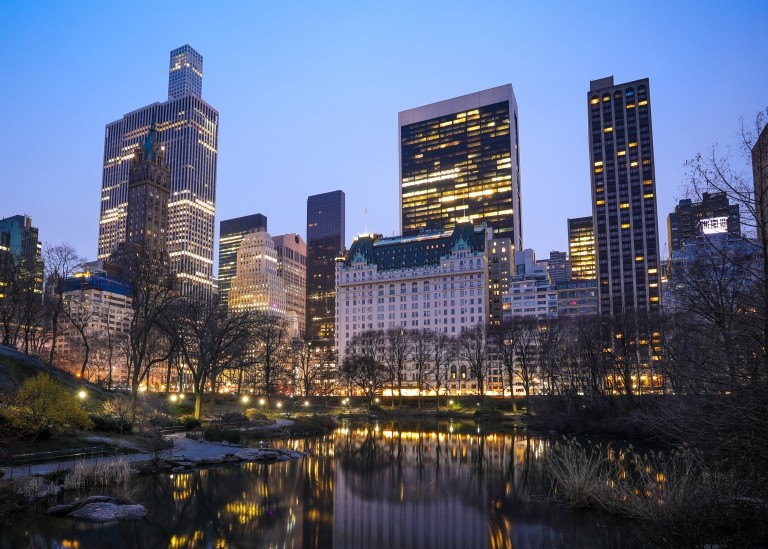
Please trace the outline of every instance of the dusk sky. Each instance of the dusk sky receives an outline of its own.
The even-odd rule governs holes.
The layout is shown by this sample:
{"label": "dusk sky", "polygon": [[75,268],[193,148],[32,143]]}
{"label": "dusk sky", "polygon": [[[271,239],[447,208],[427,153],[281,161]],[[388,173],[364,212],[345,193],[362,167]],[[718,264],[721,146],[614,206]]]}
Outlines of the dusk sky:
{"label": "dusk sky", "polygon": [[661,251],[666,257],[666,216],[684,195],[685,161],[714,144],[735,145],[740,116],[750,121],[768,105],[768,2],[486,2],[440,2],[61,2],[5,1],[0,8],[0,99],[4,129],[0,134],[0,218],[28,213],[45,243],[68,242],[90,260],[96,256],[105,125],[131,111],[167,97],[169,50],[188,43],[204,56],[203,99],[220,112],[216,226],[223,219],[258,213],[267,215],[271,235],[295,231],[306,237],[306,196],[341,188],[346,194],[347,246],[360,231],[399,234],[398,189],[398,111],[508,83],[513,85],[519,109],[524,244],[545,258],[551,249],[567,250],[566,218],[591,215],[587,131],[587,93],[590,81],[613,74],[617,83],[650,77]]}

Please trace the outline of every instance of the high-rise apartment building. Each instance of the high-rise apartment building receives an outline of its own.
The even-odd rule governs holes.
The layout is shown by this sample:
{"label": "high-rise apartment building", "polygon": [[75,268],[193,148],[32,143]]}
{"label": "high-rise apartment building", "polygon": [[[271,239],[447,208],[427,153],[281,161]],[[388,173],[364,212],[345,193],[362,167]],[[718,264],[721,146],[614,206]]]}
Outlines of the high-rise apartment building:
{"label": "high-rise apartment building", "polygon": [[515,251],[521,249],[522,239],[520,173],[517,103],[511,84],[494,88],[404,111],[399,113],[400,174],[399,191],[401,218],[401,231],[404,236],[418,234],[423,228],[449,230],[461,221],[484,222],[493,229],[494,238],[510,238]]}
{"label": "high-rise apartment building", "polygon": [[98,259],[106,259],[126,239],[129,187],[128,183],[131,161],[155,122],[157,131],[157,140],[164,149],[165,160],[170,170],[170,192],[167,245],[171,268],[179,277],[184,293],[193,292],[208,295],[214,289],[213,275],[214,224],[219,113],[201,98],[202,80],[202,57],[187,45],[171,52],[168,101],[147,106],[129,113],[106,126],[99,234]]}
{"label": "high-rise apartment building", "polygon": [[704,192],[700,202],[694,202],[690,199],[684,199],[680,200],[674,211],[668,215],[667,223],[669,250],[670,254],[681,251],[684,245],[691,242],[701,235],[725,233],[740,236],[741,232],[739,204],[730,204],[727,196],[724,192],[710,193]]}
{"label": "high-rise apartment building", "polygon": [[571,278],[575,280],[589,280],[596,279],[596,262],[595,239],[593,220],[591,216],[568,219],[568,232],[569,252],[571,267]]}
{"label": "high-rise apartment building", "polygon": [[236,273],[237,261],[237,252],[246,234],[260,230],[267,231],[267,217],[258,213],[252,215],[220,221],[218,268],[218,295],[219,303],[226,308],[228,304],[231,282]]}
{"label": "high-rise apartment building", "polygon": [[335,260],[343,253],[345,246],[345,195],[343,191],[338,190],[307,197],[307,289],[306,312],[306,333],[309,338],[328,341],[333,346],[336,303],[336,267]]}
{"label": "high-rise apartment building", "polygon": [[595,228],[599,306],[601,314],[618,314],[628,311],[648,312],[659,309],[661,275],[658,240],[656,194],[649,81],[645,79],[615,85],[612,76],[591,82],[587,95],[593,215]]}
{"label": "high-rise apartment building", "polygon": [[306,308],[306,290],[307,246],[301,236],[293,233],[273,237],[278,259],[278,275],[282,278],[286,293],[286,310],[295,314],[298,324],[298,330],[301,335],[305,332]]}

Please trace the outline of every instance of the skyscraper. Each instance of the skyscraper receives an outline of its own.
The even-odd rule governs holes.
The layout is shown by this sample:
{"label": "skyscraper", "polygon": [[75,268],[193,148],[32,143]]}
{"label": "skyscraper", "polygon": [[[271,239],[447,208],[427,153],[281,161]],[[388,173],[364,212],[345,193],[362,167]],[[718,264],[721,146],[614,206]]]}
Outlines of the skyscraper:
{"label": "skyscraper", "polygon": [[326,340],[332,343],[334,339],[336,282],[336,270],[335,259],[343,253],[345,245],[345,195],[343,191],[338,190],[307,197],[307,293],[306,316],[306,333],[309,338]]}
{"label": "skyscraper", "polygon": [[658,244],[657,215],[649,81],[645,79],[615,85],[612,76],[591,82],[587,98],[590,138],[589,143],[594,222],[596,235],[598,293],[601,314],[618,314],[628,311],[646,312],[658,310],[660,303],[660,283],[661,279]]}
{"label": "skyscraper", "polygon": [[298,332],[304,335],[306,318],[306,285],[307,247],[300,235],[293,233],[272,237],[277,252],[278,262],[278,274],[281,278],[285,287],[287,304],[286,310],[295,314],[298,326]]}
{"label": "skyscraper", "polygon": [[521,201],[517,104],[511,84],[494,88],[404,111],[399,113],[400,174],[399,191],[401,218],[401,231],[404,236],[417,234],[422,229],[452,229],[459,221],[484,222],[493,229],[494,238],[509,238],[515,250],[520,250],[522,245]]}
{"label": "skyscraper", "polygon": [[251,215],[220,221],[218,269],[218,300],[224,307],[228,307],[229,294],[231,287],[231,280],[235,276],[237,264],[237,252],[243,239],[247,233],[259,230],[267,231],[267,217],[259,213]]}
{"label": "skyscraper", "polygon": [[229,294],[229,309],[235,311],[256,311],[273,315],[283,318],[287,315],[287,301],[284,283],[278,272],[278,258],[273,239],[265,230],[261,229],[246,234],[237,250],[237,262],[236,275],[232,280]]}
{"label": "skyscraper", "polygon": [[[24,280],[24,288],[42,294],[43,276],[42,245],[39,239],[38,228],[32,226],[32,219],[26,215],[17,215],[0,220],[0,297],[4,296],[6,286],[11,282],[5,278],[9,276],[17,276]],[[14,264],[15,268],[7,270],[6,267]]]}
{"label": "skyscraper", "polygon": [[170,200],[168,208],[168,220],[169,228],[167,244],[171,268],[181,280],[183,292],[187,293],[192,291],[208,295],[213,289],[213,262],[218,123],[219,113],[199,97],[202,87],[202,57],[188,45],[171,52],[169,75],[169,100],[163,103],[155,103],[129,113],[106,126],[100,218],[98,258],[105,259],[125,240],[129,189],[128,179],[131,160],[144,141],[154,121],[157,129],[157,140],[164,148],[166,162],[170,171]]}
{"label": "skyscraper", "polygon": [[595,238],[593,224],[593,220],[591,216],[575,218],[568,219],[568,231],[569,253],[571,265],[571,278],[575,280],[590,280],[596,278],[596,269]]}

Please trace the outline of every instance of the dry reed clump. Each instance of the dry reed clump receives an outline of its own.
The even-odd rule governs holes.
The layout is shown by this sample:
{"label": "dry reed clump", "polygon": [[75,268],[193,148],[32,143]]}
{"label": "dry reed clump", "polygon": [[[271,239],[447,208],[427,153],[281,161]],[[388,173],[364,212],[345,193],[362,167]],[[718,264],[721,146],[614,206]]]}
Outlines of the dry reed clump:
{"label": "dry reed clump", "polygon": [[11,491],[18,496],[22,496],[27,499],[30,499],[36,496],[45,490],[46,482],[42,477],[36,476],[28,476],[8,481]]}
{"label": "dry reed clump", "polygon": [[115,485],[122,485],[127,484],[131,474],[130,466],[128,462],[121,459],[111,461],[106,461],[92,465],[88,465],[82,462],[76,463],[75,465],[64,478],[63,485],[65,489],[80,489],[94,486]]}
{"label": "dry reed clump", "polygon": [[687,447],[677,449],[668,454],[639,454],[631,445],[625,451],[590,443],[582,444],[572,438],[552,445],[545,459],[545,465],[552,477],[555,493],[573,507],[600,507],[616,515],[672,525],[694,524],[714,515],[729,491],[727,479],[703,466],[697,454]]}

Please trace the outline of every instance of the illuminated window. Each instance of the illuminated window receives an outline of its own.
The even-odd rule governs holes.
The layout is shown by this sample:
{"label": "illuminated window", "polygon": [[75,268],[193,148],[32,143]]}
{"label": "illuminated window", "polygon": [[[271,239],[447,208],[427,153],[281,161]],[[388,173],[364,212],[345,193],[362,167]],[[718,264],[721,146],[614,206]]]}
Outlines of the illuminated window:
{"label": "illuminated window", "polygon": [[596,161],[594,164],[594,166],[602,166],[603,164],[603,162],[601,161]]}
{"label": "illuminated window", "polygon": [[629,208],[629,203],[625,202],[624,202],[620,204],[620,208],[622,209],[626,209]]}
{"label": "illuminated window", "polygon": [[622,229],[629,229],[630,227],[630,223],[623,223],[621,226]]}
{"label": "illuminated window", "polygon": [[630,163],[630,166],[633,167],[638,167],[638,162],[636,161],[634,161]]}
{"label": "illuminated window", "polygon": [[633,148],[637,147],[637,142],[630,142],[628,146],[631,148]]}
{"label": "illuminated window", "polygon": [[611,127],[607,127],[604,129],[604,133],[609,133],[613,131],[613,128]]}
{"label": "illuminated window", "polygon": [[653,198],[653,193],[646,193],[645,195],[644,193],[644,198],[649,199],[649,198]]}
{"label": "illuminated window", "polygon": [[659,297],[657,296],[652,296],[651,298],[650,296],[650,301],[653,302],[657,302],[659,301]]}
{"label": "illuminated window", "polygon": [[598,97],[593,97],[590,101],[591,104],[593,105],[598,104],[600,100],[599,99]]}
{"label": "illuminated window", "polygon": [[632,104],[627,104],[626,107],[627,109],[631,109],[635,108],[635,104],[631,103]]}
{"label": "illuminated window", "polygon": [[601,199],[602,200],[597,200],[596,203],[599,206],[601,206],[605,204],[605,200]]}
{"label": "illuminated window", "polygon": [[640,255],[635,257],[635,260],[639,262],[644,260],[644,256]]}
{"label": "illuminated window", "polygon": [[643,181],[644,185],[650,185],[652,184],[652,180],[651,179],[647,179]]}
{"label": "illuminated window", "polygon": [[617,152],[617,156],[624,156],[626,155],[626,151],[622,150]]}
{"label": "illuminated window", "polygon": [[638,104],[640,106],[644,106],[648,104],[648,101],[646,100],[641,100],[643,101],[639,101]]}
{"label": "illuminated window", "polygon": [[649,274],[653,274],[657,273],[657,269],[655,268],[652,268],[648,269],[648,271]]}

